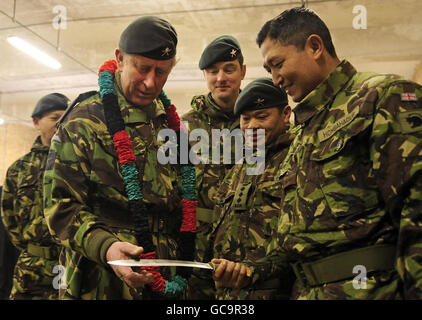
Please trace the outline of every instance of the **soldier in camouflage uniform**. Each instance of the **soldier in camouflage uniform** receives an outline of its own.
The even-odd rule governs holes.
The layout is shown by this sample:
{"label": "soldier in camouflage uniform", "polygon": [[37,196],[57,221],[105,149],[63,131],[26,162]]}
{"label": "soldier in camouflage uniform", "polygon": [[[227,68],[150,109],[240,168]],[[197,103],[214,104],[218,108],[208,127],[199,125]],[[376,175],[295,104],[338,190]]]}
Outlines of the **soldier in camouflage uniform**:
{"label": "soldier in camouflage uniform", "polygon": [[[147,299],[156,297],[144,285],[152,280],[151,273],[135,272],[129,267],[111,266],[106,263],[111,260],[137,258],[143,252],[142,243],[138,243],[135,237],[135,223],[130,208],[112,137],[107,127],[102,100],[99,93],[95,93],[75,106],[63,120],[53,140],[45,176],[45,214],[50,231],[66,248],[62,257],[66,265],[66,291],[60,292],[61,299]],[[160,146],[157,140],[158,131],[168,127],[162,100],[157,99],[175,63],[177,35],[173,27],[165,20],[148,16],[137,19],[127,27],[120,37],[119,47],[116,51],[117,68],[114,79],[114,86],[125,128],[131,140],[142,184],[143,200],[148,209],[150,226],[158,258],[176,258],[178,228],[181,216],[179,191],[176,168],[158,163],[157,151]],[[160,267],[163,277],[168,278],[170,271]]]}
{"label": "soldier in camouflage uniform", "polygon": [[[214,274],[217,282],[217,299],[288,299],[290,286],[285,282],[281,284],[279,280],[280,275],[276,273],[272,274],[268,273],[265,278],[261,278],[257,281],[246,281],[244,289],[242,284],[230,283],[231,278],[236,279],[236,272],[246,272],[240,270],[241,266],[238,262],[245,260],[252,261],[264,259],[266,254],[266,248],[276,231],[278,218],[280,213],[281,189],[279,181],[273,179],[286,155],[293,136],[290,132],[286,132],[288,128],[291,111],[285,91],[278,87],[274,86],[270,78],[259,78],[248,84],[240,94],[235,106],[235,114],[240,116],[240,126],[243,132],[247,129],[251,129],[256,134],[257,129],[265,129],[265,147],[265,168],[261,174],[254,174],[248,173],[247,168],[253,166],[245,161],[241,164],[236,164],[226,176],[216,197],[215,212],[221,218],[214,225],[215,238],[214,243],[214,263],[221,263]],[[253,143],[255,148],[259,141],[254,139]]]}
{"label": "soldier in camouflage uniform", "polygon": [[25,155],[12,164],[8,169],[4,185],[1,207],[3,223],[9,234],[12,243],[21,251],[14,270],[13,283],[10,299],[56,299],[58,295],[57,288],[53,288],[53,280],[56,275],[53,270],[58,263],[60,247],[52,238],[47,227],[43,214],[43,195],[42,185],[49,147],[56,128],[57,122],[67,108],[68,98],[58,93],[53,93],[40,98],[34,110],[32,116],[35,128],[41,132],[36,139],[29,153]]}
{"label": "soldier in camouflage uniform", "polygon": [[263,275],[270,270],[284,267],[286,259],[290,260],[297,277],[291,299],[420,299],[422,295],[422,226],[422,86],[396,76],[357,72],[349,62],[337,58],[328,29],[315,13],[305,8],[292,8],[266,23],[258,34],[257,41],[264,59],[264,66],[271,74],[275,85],[283,87],[298,105],[293,109],[298,132],[276,177],[281,183],[283,190],[281,214],[278,225],[278,237],[268,248],[267,265],[250,266],[252,274]]}
{"label": "soldier in camouflage uniform", "polygon": [[[234,105],[240,91],[240,86],[246,72],[246,67],[243,63],[243,57],[239,42],[233,37],[226,34],[215,39],[204,49],[199,62],[199,67],[203,72],[210,92],[206,95],[199,95],[192,98],[191,104],[192,110],[182,116],[182,120],[187,122],[189,132],[197,128],[206,130],[211,141],[211,129],[218,129],[231,131],[239,127],[239,118],[233,115]],[[209,237],[212,229],[212,224],[216,218],[213,213],[214,201],[214,196],[218,190],[218,186],[231,164],[223,164],[223,152],[218,165],[212,163],[211,142],[206,145],[210,147],[208,164],[201,163],[197,164],[197,182],[199,203],[197,209],[197,215],[198,225],[195,245],[196,249],[195,260],[207,262],[211,259],[212,250]],[[208,270],[194,269],[189,284],[189,299],[213,299],[215,295],[214,283]]]}

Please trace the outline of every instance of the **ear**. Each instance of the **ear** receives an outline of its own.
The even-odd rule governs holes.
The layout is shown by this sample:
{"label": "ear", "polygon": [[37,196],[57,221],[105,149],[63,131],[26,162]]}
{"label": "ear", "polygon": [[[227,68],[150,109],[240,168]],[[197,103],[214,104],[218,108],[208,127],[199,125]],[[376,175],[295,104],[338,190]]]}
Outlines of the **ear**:
{"label": "ear", "polygon": [[290,118],[292,110],[290,106],[288,105],[286,105],[283,110],[283,120],[285,123],[289,123],[290,122]]}
{"label": "ear", "polygon": [[39,130],[39,118],[35,117],[33,119],[33,124],[35,128],[35,129]]}
{"label": "ear", "polygon": [[241,69],[242,69],[241,72],[242,78],[241,79],[243,80],[246,74],[246,65],[244,64]]}
{"label": "ear", "polygon": [[307,39],[305,45],[305,50],[316,60],[318,60],[322,55],[325,50],[325,47],[322,39],[319,35],[315,34],[311,34]]}
{"label": "ear", "polygon": [[124,54],[123,53],[120,49],[116,48],[115,53],[115,55],[117,63],[117,67],[120,72],[122,71],[123,67]]}

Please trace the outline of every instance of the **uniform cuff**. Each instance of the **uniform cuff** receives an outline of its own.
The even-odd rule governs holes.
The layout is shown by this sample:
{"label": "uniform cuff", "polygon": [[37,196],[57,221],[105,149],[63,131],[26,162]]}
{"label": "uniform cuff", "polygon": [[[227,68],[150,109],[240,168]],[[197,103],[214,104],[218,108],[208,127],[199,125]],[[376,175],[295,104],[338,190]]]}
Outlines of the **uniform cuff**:
{"label": "uniform cuff", "polygon": [[102,229],[93,230],[85,249],[87,256],[87,258],[99,264],[108,265],[107,262],[106,255],[107,251],[112,244],[116,242],[120,241],[115,235]]}

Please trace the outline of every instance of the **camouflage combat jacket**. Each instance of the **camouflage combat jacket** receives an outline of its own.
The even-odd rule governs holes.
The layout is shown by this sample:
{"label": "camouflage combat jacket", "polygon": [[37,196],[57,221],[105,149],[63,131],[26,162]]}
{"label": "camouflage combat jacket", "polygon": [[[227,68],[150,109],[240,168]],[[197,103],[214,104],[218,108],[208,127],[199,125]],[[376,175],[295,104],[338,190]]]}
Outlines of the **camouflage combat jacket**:
{"label": "camouflage combat jacket", "polygon": [[[273,179],[286,155],[293,137],[292,133],[285,133],[277,138],[275,142],[266,147],[265,162],[265,168],[261,175],[248,175],[247,170],[249,163],[236,164],[227,174],[216,196],[216,203],[215,210],[220,219],[215,225],[214,258],[224,258],[235,262],[265,260],[266,252],[266,247],[274,236],[277,230],[278,220],[282,195],[282,189],[279,181]],[[268,273],[265,277],[253,282],[251,286],[242,290],[234,289],[217,289],[217,299],[285,299],[289,297],[292,281],[281,284],[279,280],[280,276],[277,272],[273,274]]]}
{"label": "camouflage combat jacket", "polygon": [[284,259],[286,254],[291,261],[300,262],[294,266],[298,278],[292,295],[294,299],[420,299],[422,295],[422,223],[422,90],[421,86],[393,75],[381,75],[373,73],[358,73],[349,62],[343,60],[336,69],[294,109],[296,122],[300,129],[277,176],[283,185],[284,194],[278,229],[278,239],[268,249],[269,254],[276,252]]}
{"label": "camouflage combat jacket", "polygon": [[[63,299],[148,299],[146,290],[130,288],[116,276],[106,261],[106,253],[110,245],[117,241],[124,241],[139,245],[134,236],[134,219],[128,207],[128,201],[112,138],[106,126],[102,102],[98,93],[75,106],[59,127],[53,140],[48,160],[44,183],[45,193],[45,215],[52,234],[67,248],[63,258],[66,264],[66,282],[67,288]],[[160,146],[157,137],[159,130],[167,127],[165,111],[161,101],[156,100],[149,106],[142,109],[129,103],[123,95],[120,83],[120,74],[116,71],[115,80],[115,87],[126,130],[130,136],[142,185],[143,198],[148,210],[154,243],[157,247],[157,258],[176,258],[177,238],[181,216],[178,177],[175,167],[158,163],[157,151]],[[163,275],[167,280],[170,274],[165,268],[160,268]]]}
{"label": "camouflage combat jacket", "polygon": [[11,295],[11,299],[54,299],[58,297],[58,292],[53,286],[53,280],[55,276],[53,272],[54,266],[58,265],[59,247],[54,241],[48,230],[43,213],[43,202],[42,189],[43,175],[47,159],[49,147],[42,145],[40,135],[35,141],[30,152],[13,163],[8,169],[3,189],[2,204],[2,217],[4,225],[8,232],[12,243],[21,251],[14,272],[13,285]]}
{"label": "camouflage combat jacket", "polygon": [[[212,129],[226,129],[230,131],[239,128],[239,117],[235,118],[232,113],[223,112],[213,99],[211,93],[207,95],[193,96],[191,103],[192,110],[185,114],[181,117],[182,121],[187,122],[189,132],[198,128],[206,130],[210,139],[209,146],[209,164],[200,163],[196,166],[198,195],[197,220],[196,247],[195,260],[209,262],[211,257],[212,253],[210,238],[213,222],[219,219],[213,212],[214,204],[214,197],[223,178],[232,165],[223,163],[223,150],[221,150],[220,157],[220,164],[212,164]],[[197,277],[207,280],[202,281],[193,287],[194,292],[204,291],[205,296],[194,296],[197,298],[214,297],[214,289],[208,291],[205,287],[210,285],[213,289],[214,283],[208,271],[207,270],[193,269],[193,277]],[[234,155],[232,154],[232,160],[234,164]]]}

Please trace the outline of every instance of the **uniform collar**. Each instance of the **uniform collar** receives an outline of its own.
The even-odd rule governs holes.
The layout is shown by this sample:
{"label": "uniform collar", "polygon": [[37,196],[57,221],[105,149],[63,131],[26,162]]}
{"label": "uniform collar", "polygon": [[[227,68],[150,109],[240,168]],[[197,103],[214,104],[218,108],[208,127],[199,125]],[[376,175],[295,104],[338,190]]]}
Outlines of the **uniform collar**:
{"label": "uniform collar", "polygon": [[266,151],[279,150],[281,150],[286,147],[290,145],[294,138],[294,135],[289,131],[291,130],[287,130],[286,132],[277,137],[277,139],[271,143],[266,147]]}
{"label": "uniform collar", "polygon": [[318,113],[328,105],[338,93],[349,81],[357,72],[355,68],[346,60],[342,60],[340,64],[336,68],[329,76],[312,91],[294,108],[295,120],[296,124],[302,124],[304,123]]}
{"label": "uniform collar", "polygon": [[118,99],[118,101],[123,119],[125,123],[130,123],[147,122],[151,119],[153,119],[166,114],[164,106],[160,99],[155,99],[150,105],[146,106],[136,106],[128,101],[125,97],[121,85],[120,71],[116,70],[115,75],[115,89]]}
{"label": "uniform collar", "polygon": [[207,114],[212,118],[225,121],[234,119],[234,117],[233,112],[226,112],[222,110],[220,106],[216,103],[212,96],[211,92],[207,95],[206,100],[206,104],[208,107],[206,111]]}
{"label": "uniform collar", "polygon": [[31,148],[31,150],[32,152],[37,151],[44,151],[48,152],[49,150],[49,146],[46,146],[42,144],[41,136],[38,136],[35,140]]}

